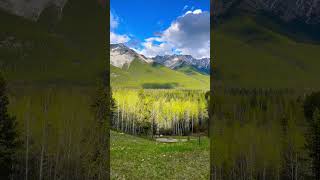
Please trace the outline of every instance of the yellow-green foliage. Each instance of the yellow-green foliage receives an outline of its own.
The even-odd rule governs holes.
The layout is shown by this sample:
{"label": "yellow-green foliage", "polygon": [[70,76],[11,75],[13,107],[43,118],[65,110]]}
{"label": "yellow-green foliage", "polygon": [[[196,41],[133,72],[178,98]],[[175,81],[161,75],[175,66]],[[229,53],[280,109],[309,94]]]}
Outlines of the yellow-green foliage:
{"label": "yellow-green foliage", "polygon": [[[150,122],[154,121],[157,124],[158,128],[162,128],[167,129],[173,128],[174,124],[179,122],[184,121],[197,124],[201,118],[203,120],[208,118],[207,109],[207,103],[205,99],[205,91],[177,90],[149,90],[117,89],[113,91],[113,97],[115,100],[117,108],[115,113],[120,115],[115,117],[115,121],[121,121],[122,116],[120,113],[126,117],[125,120],[131,119],[137,123],[137,122],[146,120]],[[146,113],[150,112],[148,118]]]}
{"label": "yellow-green foliage", "polygon": [[[26,87],[20,88],[16,87],[12,87],[10,93],[10,112],[17,117],[19,132],[23,145],[21,152],[18,156],[22,165],[25,164],[28,155],[28,166],[29,178],[34,179],[39,178],[39,165],[42,158],[43,164],[42,177],[45,179],[51,179],[58,178],[69,179],[69,177],[79,178],[86,173],[90,177],[94,177],[98,172],[98,161],[94,155],[100,148],[98,137],[102,134],[99,134],[99,123],[93,118],[95,117],[91,108],[93,102],[95,90],[94,88],[75,87],[65,88],[44,88]],[[24,170],[24,166],[20,167]]]}
{"label": "yellow-green foliage", "polygon": [[[305,129],[304,127],[305,123],[302,106],[297,99],[297,95],[286,94],[282,94],[275,92],[260,91],[259,93],[251,91],[247,94],[234,91],[234,93],[219,94],[215,96],[213,122],[210,130],[211,134],[211,152],[212,156],[211,163],[215,170],[213,172],[217,179],[232,178],[238,177],[240,179],[258,179],[263,176],[268,179],[272,179],[290,177],[305,177],[305,173],[307,165],[304,159],[307,155],[305,149]],[[219,171],[223,171],[222,175]],[[294,175],[298,172],[298,176]]]}

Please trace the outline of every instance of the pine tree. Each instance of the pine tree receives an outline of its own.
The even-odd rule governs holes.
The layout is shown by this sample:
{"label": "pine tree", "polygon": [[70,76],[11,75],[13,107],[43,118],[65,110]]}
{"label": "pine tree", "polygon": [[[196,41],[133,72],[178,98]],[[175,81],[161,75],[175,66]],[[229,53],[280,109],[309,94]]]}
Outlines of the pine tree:
{"label": "pine tree", "polygon": [[110,102],[110,118],[111,122],[110,120],[111,123],[116,113],[117,109],[115,100],[113,96],[112,90],[109,92],[111,93]]}
{"label": "pine tree", "polygon": [[304,104],[304,114],[307,120],[308,120],[309,128],[309,137],[307,137],[307,148],[309,151],[312,162],[312,167],[314,179],[319,180],[320,180],[320,110],[319,112],[320,106],[320,92],[316,92],[306,97]]}
{"label": "pine tree", "polygon": [[18,147],[18,135],[16,129],[16,121],[15,117],[10,116],[8,112],[8,107],[9,102],[8,98],[6,94],[7,89],[6,88],[6,83],[2,76],[0,74],[0,179],[9,179],[13,169],[14,161],[14,156],[16,151]]}
{"label": "pine tree", "polygon": [[320,180],[320,112],[318,108],[314,111],[313,120],[310,124],[310,137],[308,138],[308,142],[307,146],[312,160],[312,168],[313,176],[315,180]]}

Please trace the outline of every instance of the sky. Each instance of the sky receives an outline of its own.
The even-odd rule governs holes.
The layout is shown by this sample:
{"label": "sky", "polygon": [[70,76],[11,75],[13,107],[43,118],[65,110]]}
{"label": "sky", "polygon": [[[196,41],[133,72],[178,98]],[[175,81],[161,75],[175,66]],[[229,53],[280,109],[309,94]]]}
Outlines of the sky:
{"label": "sky", "polygon": [[148,57],[153,57],[157,55],[167,55],[178,54],[191,55],[196,58],[201,58],[210,57],[210,0],[110,0],[110,43],[124,43],[129,47]]}

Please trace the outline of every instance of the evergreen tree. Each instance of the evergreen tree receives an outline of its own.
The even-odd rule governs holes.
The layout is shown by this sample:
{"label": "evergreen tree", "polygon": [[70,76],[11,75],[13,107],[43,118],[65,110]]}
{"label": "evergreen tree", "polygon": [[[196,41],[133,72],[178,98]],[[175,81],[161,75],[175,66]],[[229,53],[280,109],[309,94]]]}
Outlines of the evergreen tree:
{"label": "evergreen tree", "polygon": [[111,93],[110,102],[110,124],[112,122],[116,113],[116,109],[117,109],[115,100],[113,96],[112,90],[109,92]]}
{"label": "evergreen tree", "polygon": [[314,112],[313,119],[313,120],[310,124],[310,135],[308,139],[307,140],[307,147],[309,151],[311,159],[312,159],[312,168],[313,176],[315,180],[320,180],[320,112],[318,108],[316,108]]}
{"label": "evergreen tree", "polygon": [[9,179],[13,169],[14,160],[14,156],[16,151],[18,147],[18,135],[16,129],[16,121],[15,117],[10,116],[8,112],[8,107],[9,102],[8,98],[6,94],[6,83],[2,76],[0,74],[0,179]]}
{"label": "evergreen tree", "polygon": [[320,92],[316,92],[312,93],[313,94],[307,96],[304,102],[304,114],[306,118],[308,121],[312,121],[315,109],[318,108],[320,109]]}
{"label": "evergreen tree", "polygon": [[320,92],[316,92],[306,97],[304,104],[304,114],[307,120],[308,120],[309,128],[309,137],[307,137],[307,148],[309,151],[312,163],[312,167],[314,179],[319,180],[320,180],[320,111],[319,113],[320,105]]}

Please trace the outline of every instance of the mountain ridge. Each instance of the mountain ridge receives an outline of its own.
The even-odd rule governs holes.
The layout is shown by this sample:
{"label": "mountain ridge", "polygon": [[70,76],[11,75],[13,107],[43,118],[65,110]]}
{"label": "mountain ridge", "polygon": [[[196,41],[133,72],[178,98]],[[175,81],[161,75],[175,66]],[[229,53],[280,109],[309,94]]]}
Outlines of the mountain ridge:
{"label": "mountain ridge", "polygon": [[0,8],[0,21],[4,24],[1,28],[0,35],[0,60],[1,70],[10,85],[18,86],[23,85],[37,86],[58,85],[72,85],[91,86],[95,85],[98,79],[107,71],[106,64],[105,44],[106,40],[105,36],[106,32],[105,27],[105,9],[102,8],[100,3],[96,1],[84,0],[68,0],[63,9],[63,15],[59,21],[52,24],[46,20],[51,20],[50,13],[45,16],[41,16],[39,21],[33,21]]}
{"label": "mountain ridge", "polygon": [[280,17],[283,21],[288,22],[296,20],[300,20],[308,24],[320,24],[320,0],[267,0],[263,1],[259,0],[232,0],[228,1],[214,1],[214,18],[220,17],[227,14],[231,11],[237,10],[254,12],[263,11]]}
{"label": "mountain ridge", "polygon": [[210,58],[206,58],[198,59],[194,58],[190,55],[176,55],[178,54],[170,55],[166,55],[162,56],[158,55],[152,58],[148,58],[143,55],[138,53],[134,50],[129,48],[124,44],[121,43],[117,44],[111,44],[110,47],[110,64],[117,67],[121,68],[130,66],[131,62],[136,58],[137,58],[147,63],[158,63],[163,65],[169,68],[174,70],[184,65],[188,65],[193,67],[198,71],[202,73],[209,74],[210,74]]}
{"label": "mountain ridge", "polygon": [[64,7],[68,0],[35,0],[23,1],[7,0],[4,0],[0,1],[0,8],[10,13],[15,15],[20,16],[33,21],[37,21],[43,11],[50,6],[58,9],[58,12],[57,17],[58,15],[59,17],[62,12]]}

